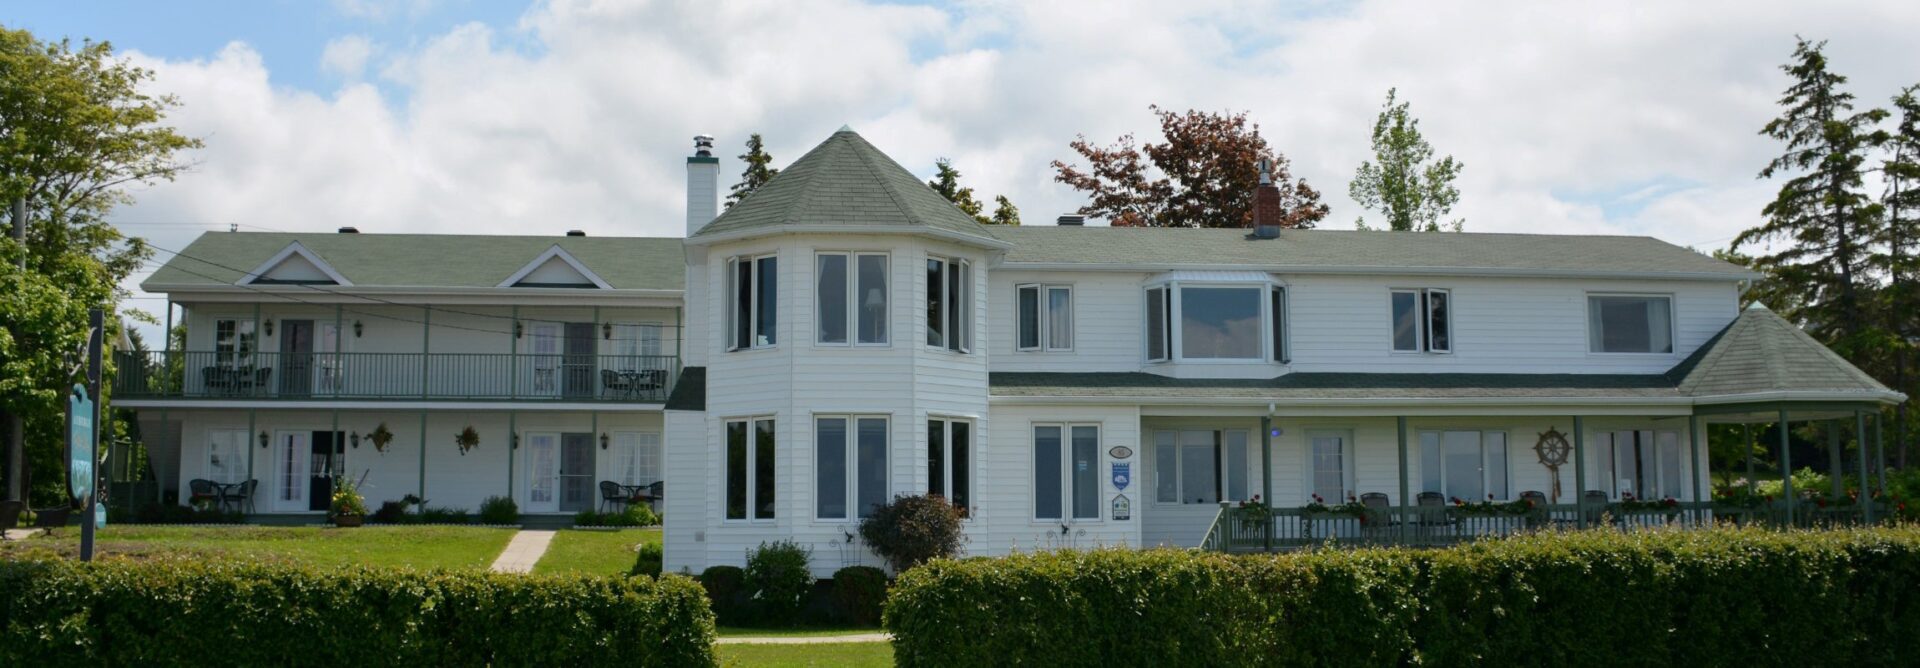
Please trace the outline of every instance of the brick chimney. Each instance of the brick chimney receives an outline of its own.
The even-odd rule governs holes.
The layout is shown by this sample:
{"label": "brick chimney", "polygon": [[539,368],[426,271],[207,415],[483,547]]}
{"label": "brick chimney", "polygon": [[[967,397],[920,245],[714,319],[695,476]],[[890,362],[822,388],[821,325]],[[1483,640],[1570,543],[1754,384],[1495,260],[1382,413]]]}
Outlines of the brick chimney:
{"label": "brick chimney", "polygon": [[1253,238],[1266,239],[1274,239],[1278,237],[1281,223],[1283,217],[1280,192],[1272,181],[1269,162],[1263,159],[1258,162],[1259,174],[1259,183],[1255,195],[1253,220],[1254,228]]}

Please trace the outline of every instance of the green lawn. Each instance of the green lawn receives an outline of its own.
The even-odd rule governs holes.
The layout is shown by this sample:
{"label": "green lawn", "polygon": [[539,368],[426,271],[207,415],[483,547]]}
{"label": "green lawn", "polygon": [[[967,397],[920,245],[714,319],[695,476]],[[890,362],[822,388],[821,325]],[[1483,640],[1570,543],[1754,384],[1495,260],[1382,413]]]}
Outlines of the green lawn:
{"label": "green lawn", "polygon": [[[96,555],[138,558],[168,554],[182,554],[205,557],[295,561],[325,566],[349,565],[404,566],[420,568],[488,568],[511,538],[514,530],[459,527],[365,527],[348,529],[311,527],[234,526],[215,527],[109,526],[96,535]],[[0,543],[0,554],[50,550],[65,555],[77,555],[80,529],[68,526],[56,536],[37,535],[21,541]]]}
{"label": "green lawn", "polygon": [[789,628],[761,628],[718,626],[717,630],[719,637],[817,637],[881,633],[883,629],[871,627],[811,627]]}
{"label": "green lawn", "polygon": [[575,573],[626,576],[635,564],[637,546],[642,543],[660,544],[663,537],[659,528],[612,531],[580,530],[562,530],[557,532],[547,551],[533,569],[536,574]]}
{"label": "green lawn", "polygon": [[890,643],[884,642],[866,643],[836,643],[772,645],[722,644],[714,646],[723,666],[732,667],[885,667],[893,665],[893,651]]}

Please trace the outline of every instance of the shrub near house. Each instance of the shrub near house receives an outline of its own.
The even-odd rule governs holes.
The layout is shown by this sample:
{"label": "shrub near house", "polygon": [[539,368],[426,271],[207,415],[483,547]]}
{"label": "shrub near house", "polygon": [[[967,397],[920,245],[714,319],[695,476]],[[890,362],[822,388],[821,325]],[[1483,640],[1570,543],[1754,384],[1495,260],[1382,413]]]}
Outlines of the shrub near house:
{"label": "shrub near house", "polygon": [[989,560],[937,561],[904,574],[887,602],[885,617],[900,666],[969,666],[985,655],[998,662],[1053,666],[1270,664],[1439,665],[1912,665],[1920,649],[1920,528],[1909,527],[1786,534],[1751,530],[1545,534],[1443,550],[1376,549],[1242,557],[1168,550],[1036,553]]}

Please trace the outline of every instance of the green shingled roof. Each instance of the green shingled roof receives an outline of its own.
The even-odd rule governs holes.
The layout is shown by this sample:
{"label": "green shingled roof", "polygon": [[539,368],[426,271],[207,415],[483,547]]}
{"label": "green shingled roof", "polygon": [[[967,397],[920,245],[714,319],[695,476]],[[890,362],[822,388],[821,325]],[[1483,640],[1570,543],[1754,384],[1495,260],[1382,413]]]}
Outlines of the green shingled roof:
{"label": "green shingled roof", "polygon": [[1163,266],[1167,267],[1240,266],[1276,271],[1338,270],[1371,273],[1417,273],[1466,270],[1637,275],[1686,275],[1733,280],[1751,276],[1747,269],[1650,237],[1524,234],[1399,232],[1342,230],[1283,230],[1277,240],[1253,240],[1244,229],[1131,228],[1052,226],[994,227],[990,233],[1013,245],[1004,258],[1007,264]]}
{"label": "green shingled roof", "polygon": [[994,236],[981,224],[961,211],[851,129],[842,129],[787,167],[745,199],[731,207],[695,234],[694,239],[724,235],[787,231],[805,227],[855,227],[923,229],[972,237],[994,244]]}
{"label": "green shingled roof", "polygon": [[377,234],[212,232],[201,235],[178,255],[171,256],[142,286],[153,291],[179,286],[234,285],[248,272],[297,241],[358,286],[443,287],[494,287],[556,244],[616,289],[682,290],[686,268],[681,238]]}
{"label": "green shingled roof", "polygon": [[1252,401],[1283,401],[1291,399],[1420,399],[1509,398],[1517,400],[1555,398],[1633,399],[1723,398],[1786,392],[1828,396],[1831,400],[1880,401],[1899,396],[1788,322],[1764,308],[1749,308],[1694,354],[1664,374],[1297,373],[1270,379],[1178,379],[1138,372],[1051,373],[1047,372],[991,372],[990,394],[1005,397],[1072,397],[1130,399],[1162,398],[1245,399]]}

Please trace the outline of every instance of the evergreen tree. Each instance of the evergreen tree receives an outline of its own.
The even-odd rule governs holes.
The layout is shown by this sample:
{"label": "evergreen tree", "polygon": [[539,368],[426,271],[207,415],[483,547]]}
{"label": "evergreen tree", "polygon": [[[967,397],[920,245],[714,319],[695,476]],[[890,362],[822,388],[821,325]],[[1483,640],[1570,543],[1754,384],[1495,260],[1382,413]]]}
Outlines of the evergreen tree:
{"label": "evergreen tree", "polygon": [[[1916,272],[1920,272],[1920,260],[1916,259],[1916,243],[1920,243],[1920,84],[1902,90],[1892,101],[1899,118],[1887,141],[1887,158],[1881,167],[1885,189],[1881,200],[1885,224],[1885,253],[1880,263],[1886,273],[1885,297],[1879,307],[1888,315],[1885,325],[1891,334],[1890,341],[1899,351],[1893,361],[1895,389],[1912,394],[1910,366],[1916,361],[1914,347],[1906,337],[1920,336],[1920,293],[1920,284],[1916,284]],[[1903,470],[1907,465],[1908,413],[1904,402],[1896,410],[1897,462]]]}
{"label": "evergreen tree", "polygon": [[982,214],[983,205],[975,196],[972,188],[959,185],[960,174],[948,158],[940,158],[936,160],[936,173],[934,180],[928,182],[928,186],[952,203],[963,212],[984,224],[993,224],[992,220]]}
{"label": "evergreen tree", "polygon": [[1019,210],[1005,195],[999,195],[995,199],[997,205],[989,224],[1001,225],[1020,226]]}
{"label": "evergreen tree", "polygon": [[[1362,162],[1349,186],[1349,194],[1360,206],[1378,211],[1387,221],[1388,229],[1398,231],[1442,231],[1442,220],[1458,200],[1460,192],[1452,185],[1464,166],[1449,156],[1433,161],[1434,151],[1418,130],[1418,120],[1411,117],[1408,103],[1396,101],[1397,89],[1390,89],[1383,110],[1377,118],[1372,131],[1372,146],[1377,162]],[[1462,231],[1464,220],[1454,219],[1443,226],[1451,231]],[[1355,222],[1359,229],[1369,229],[1363,217]]]}
{"label": "evergreen tree", "polygon": [[771,167],[772,159],[765,149],[762,137],[759,133],[752,133],[746,143],[747,152],[737,157],[746,165],[740,182],[733,185],[724,205],[729,208],[745,198],[779,173],[779,169]]}
{"label": "evergreen tree", "polygon": [[1854,114],[1852,95],[1841,89],[1847,78],[1829,71],[1822,44],[1800,40],[1786,71],[1794,80],[1780,100],[1782,116],[1766,124],[1761,134],[1785,142],[1786,151],[1760,171],[1760,179],[1789,175],[1774,200],[1763,208],[1764,222],[1737,235],[1729,250],[1781,241],[1753,258],[1752,264],[1786,289],[1804,297],[1804,304],[1781,314],[1795,321],[1842,356],[1864,368],[1874,368],[1869,360],[1884,341],[1877,319],[1868,316],[1873,285],[1872,246],[1881,236],[1880,206],[1864,195],[1863,174],[1868,154],[1886,135],[1873,128],[1887,113],[1876,108]]}

